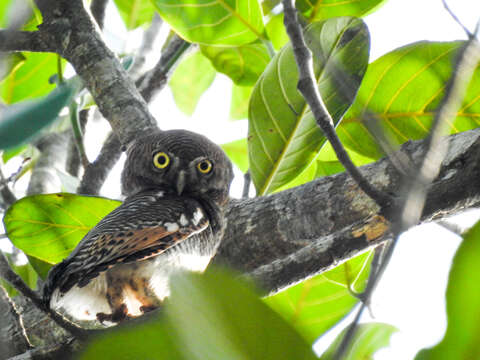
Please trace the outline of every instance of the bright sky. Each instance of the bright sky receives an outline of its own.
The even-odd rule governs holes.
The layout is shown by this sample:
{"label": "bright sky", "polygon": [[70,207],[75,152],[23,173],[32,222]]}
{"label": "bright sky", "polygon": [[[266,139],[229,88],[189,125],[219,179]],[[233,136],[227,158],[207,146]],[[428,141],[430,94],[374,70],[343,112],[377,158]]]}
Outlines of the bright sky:
{"label": "bright sky", "polygon": [[[397,326],[400,330],[392,339],[391,347],[380,351],[375,358],[379,360],[411,359],[420,348],[433,345],[442,338],[445,329],[444,294],[450,263],[460,239],[436,225],[431,224],[411,230],[400,239],[394,258],[374,297],[372,307],[375,317],[374,321],[383,321]],[[371,60],[376,59],[383,54],[400,46],[420,40],[448,41],[467,38],[462,30],[445,11],[440,0],[389,0],[382,8],[365,19],[371,33]],[[247,132],[247,121],[228,121],[230,101],[230,82],[226,77],[219,75],[210,89],[201,99],[193,117],[184,116],[176,107],[169,89],[165,88],[150,108],[163,129],[183,128],[205,134],[215,142],[222,143],[245,137]],[[480,14],[480,0],[450,0],[452,9],[466,26],[472,30]],[[88,142],[87,149],[90,160],[94,159],[109,128],[107,121],[90,124],[87,133]],[[106,23],[107,27],[114,30],[105,36],[110,46],[118,50],[139,45],[138,38],[125,45],[120,42],[127,37],[118,18]],[[122,162],[115,167],[101,195],[119,198],[119,176]],[[233,194],[239,196],[242,183],[242,177],[238,175]],[[13,163],[6,169],[6,174],[16,169],[17,164]],[[472,217],[463,217],[463,222],[472,222]],[[25,188],[21,181],[16,188]],[[336,335],[334,331],[326,342]],[[154,54],[152,61],[158,60]]]}

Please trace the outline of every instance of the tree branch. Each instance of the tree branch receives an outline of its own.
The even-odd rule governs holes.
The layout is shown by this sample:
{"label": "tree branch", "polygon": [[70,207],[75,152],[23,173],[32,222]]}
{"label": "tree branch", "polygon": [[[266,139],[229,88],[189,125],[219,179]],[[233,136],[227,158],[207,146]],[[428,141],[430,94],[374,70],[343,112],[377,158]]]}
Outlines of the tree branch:
{"label": "tree branch", "polygon": [[122,153],[121,150],[121,145],[116,135],[112,131],[109,135],[103,145],[99,155],[96,160],[85,168],[85,173],[77,190],[77,193],[92,195],[98,194],[110,171],[119,159]]}
{"label": "tree branch", "polygon": [[138,135],[138,133],[157,128],[156,122],[150,113],[146,103],[114,54],[108,49],[98,33],[90,17],[83,7],[83,2],[79,0],[36,0],[36,3],[42,14],[44,22],[38,27],[51,36],[59,54],[69,61],[90,92],[103,116],[107,119],[122,144],[126,145]]}
{"label": "tree branch", "polygon": [[67,140],[65,134],[49,133],[35,141],[34,145],[40,150],[41,154],[32,171],[32,175],[26,193],[30,195],[43,193],[56,192],[61,189],[60,181],[56,172],[56,166],[63,168],[66,160],[66,156]]}
{"label": "tree branch", "polygon": [[41,52],[50,52],[55,53],[57,51],[48,34],[42,31],[32,31],[0,30],[0,52],[18,52],[22,51]]}
{"label": "tree branch", "polygon": [[182,39],[178,35],[174,35],[169,44],[162,53],[161,57],[155,67],[140,77],[136,82],[136,84],[144,99],[149,102],[153,99],[154,95],[164,87],[168,80],[168,76],[173,70],[179,59],[191,45],[191,44]]}
{"label": "tree branch", "polygon": [[108,4],[108,0],[92,0],[90,7],[90,10],[92,14],[100,29],[103,29],[104,25],[105,12],[107,4]]}
{"label": "tree branch", "polygon": [[[374,201],[363,193],[352,179],[345,173],[319,179],[299,187],[268,196],[232,202],[227,211],[227,226],[223,241],[213,263],[226,264],[250,275],[260,281],[266,293],[272,293],[329,269],[359,253],[391,238],[390,224],[379,210]],[[440,169],[439,175],[429,188],[422,219],[424,221],[440,218],[478,204],[480,197],[480,129],[451,136],[450,147]],[[403,178],[387,158],[361,168],[367,179],[384,191],[394,193],[399,191]],[[415,164],[421,163],[426,146],[426,141],[404,143],[400,151]],[[444,137],[441,146],[446,146],[448,140]],[[238,234],[242,234],[242,241],[238,241]]]}
{"label": "tree branch", "polygon": [[299,72],[299,79],[297,87],[299,91],[303,96],[308,104],[315,118],[318,125],[332,146],[339,160],[349,174],[366,194],[376,201],[379,206],[383,207],[387,207],[391,205],[393,201],[388,195],[380,191],[370,184],[358,169],[352,162],[337,135],[333,126],[333,122],[322,100],[314,81],[312,57],[311,53],[306,44],[303,36],[302,29],[298,21],[297,15],[293,0],[283,0],[284,12],[284,22],[287,33],[291,41],[292,47]]}
{"label": "tree branch", "polygon": [[3,287],[0,285],[0,324],[3,323],[9,324],[8,328],[4,331],[0,332],[0,349],[2,349],[2,354],[0,354],[0,358],[4,359],[26,351],[32,347],[26,333],[23,324],[22,318],[18,312],[14,304]]}

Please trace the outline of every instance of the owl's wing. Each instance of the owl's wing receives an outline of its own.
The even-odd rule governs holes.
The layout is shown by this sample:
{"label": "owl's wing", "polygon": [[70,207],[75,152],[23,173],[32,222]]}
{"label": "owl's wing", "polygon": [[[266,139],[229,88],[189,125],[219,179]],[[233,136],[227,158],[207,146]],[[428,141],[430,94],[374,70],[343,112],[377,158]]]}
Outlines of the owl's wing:
{"label": "owl's wing", "polygon": [[100,273],[116,264],[137,261],[158,255],[194,234],[205,230],[209,225],[209,220],[200,204],[193,199],[173,196],[164,196],[162,192],[153,193],[149,192],[127,199],[124,203],[101,220],[82,240],[69,257],[52,269],[49,275],[44,295],[47,299],[55,288],[59,288],[61,292],[65,292],[75,285],[82,287],[86,285]]}

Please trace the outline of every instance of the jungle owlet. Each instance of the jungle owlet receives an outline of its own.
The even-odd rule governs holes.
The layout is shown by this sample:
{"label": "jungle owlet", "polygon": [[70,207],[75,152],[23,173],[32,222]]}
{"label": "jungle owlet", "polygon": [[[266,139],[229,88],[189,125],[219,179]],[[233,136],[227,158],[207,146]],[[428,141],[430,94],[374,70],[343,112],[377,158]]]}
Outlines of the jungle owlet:
{"label": "jungle owlet", "polygon": [[124,203],[101,220],[82,240],[68,257],[51,269],[43,291],[45,304],[74,320],[98,320],[102,322],[115,323],[132,316],[137,316],[158,306],[169,293],[169,278],[172,273],[181,270],[204,271],[217,249],[223,230],[223,207],[227,204],[229,189],[233,176],[231,163],[220,147],[200,135],[182,129],[155,133],[137,139],[127,150],[127,158],[122,174],[122,192],[126,197]]}

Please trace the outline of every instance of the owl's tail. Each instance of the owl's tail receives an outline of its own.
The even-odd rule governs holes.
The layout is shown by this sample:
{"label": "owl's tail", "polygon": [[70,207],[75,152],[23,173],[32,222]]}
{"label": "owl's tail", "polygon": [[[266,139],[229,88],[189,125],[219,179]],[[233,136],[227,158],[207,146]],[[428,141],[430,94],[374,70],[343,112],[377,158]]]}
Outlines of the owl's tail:
{"label": "owl's tail", "polygon": [[56,288],[60,286],[62,282],[62,275],[65,275],[65,271],[67,267],[68,262],[64,260],[50,269],[47,279],[43,287],[42,292],[42,298],[43,304],[48,310],[50,307],[50,302],[52,294]]}

